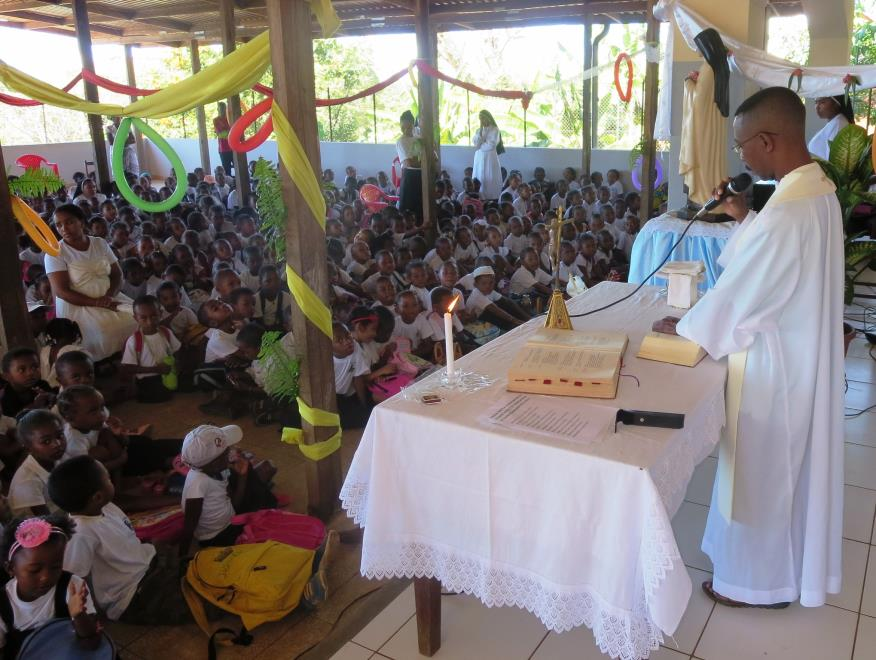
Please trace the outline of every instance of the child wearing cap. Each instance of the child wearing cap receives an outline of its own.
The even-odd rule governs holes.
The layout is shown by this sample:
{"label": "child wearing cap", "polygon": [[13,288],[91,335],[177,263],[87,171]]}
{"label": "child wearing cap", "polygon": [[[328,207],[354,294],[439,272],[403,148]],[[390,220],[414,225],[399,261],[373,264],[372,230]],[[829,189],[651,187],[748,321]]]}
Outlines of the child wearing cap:
{"label": "child wearing cap", "polygon": [[252,470],[249,460],[237,452],[232,453],[232,447],[242,440],[242,429],[235,425],[221,427],[202,425],[189,432],[183,440],[181,458],[190,468],[185,481],[182,494],[182,506],[185,514],[183,535],[180,545],[180,556],[187,554],[194,537],[201,547],[234,545],[244,526],[231,524],[231,519],[235,514],[276,506],[276,500]]}
{"label": "child wearing cap", "polygon": [[467,301],[467,308],[473,312],[478,319],[488,321],[504,330],[508,330],[523,324],[528,318],[526,312],[518,305],[495,290],[495,270],[489,266],[482,266],[474,270],[474,288]]}

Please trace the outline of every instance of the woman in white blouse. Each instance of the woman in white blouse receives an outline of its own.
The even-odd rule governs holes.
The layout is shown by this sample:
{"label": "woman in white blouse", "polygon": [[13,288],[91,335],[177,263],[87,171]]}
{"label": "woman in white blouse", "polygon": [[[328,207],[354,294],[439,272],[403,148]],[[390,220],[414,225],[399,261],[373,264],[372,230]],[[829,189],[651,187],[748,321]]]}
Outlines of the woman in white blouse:
{"label": "woman in white blouse", "polygon": [[477,149],[475,153],[473,167],[473,178],[477,178],[481,183],[481,198],[487,200],[495,200],[499,198],[502,186],[502,176],[499,155],[505,151],[500,132],[492,115],[487,110],[482,110],[479,114],[481,126],[475,134],[474,145]]}
{"label": "woman in white blouse", "polygon": [[850,104],[846,102],[845,95],[822,97],[816,99],[815,104],[816,113],[820,118],[828,120],[825,126],[812,137],[808,144],[809,153],[825,160],[829,158],[830,143],[842,128],[854,122],[854,115]]}
{"label": "woman in white blouse", "polygon": [[423,218],[422,176],[421,171],[421,162],[423,150],[421,139],[414,135],[414,117],[410,111],[405,111],[400,118],[400,124],[402,135],[396,144],[398,156],[402,167],[399,206],[400,211],[412,211],[419,218]]}
{"label": "woman in white blouse", "polygon": [[66,204],[55,209],[55,226],[62,237],[59,256],[45,255],[45,268],[55,296],[57,317],[71,319],[79,325],[83,339],[82,348],[96,360],[101,360],[121,351],[127,339],[138,327],[132,316],[131,300],[119,292],[122,276],[118,261],[107,243],[102,238],[86,235],[85,230],[85,216],[78,206]]}

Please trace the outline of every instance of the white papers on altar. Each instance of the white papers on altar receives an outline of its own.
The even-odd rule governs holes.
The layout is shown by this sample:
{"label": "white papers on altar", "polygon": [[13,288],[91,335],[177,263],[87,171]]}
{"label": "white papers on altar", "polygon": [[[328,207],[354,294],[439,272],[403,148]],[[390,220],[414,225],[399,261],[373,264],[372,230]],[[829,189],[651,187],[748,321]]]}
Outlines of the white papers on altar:
{"label": "white papers on altar", "polygon": [[617,411],[609,407],[582,404],[570,406],[567,400],[541,395],[507,393],[499,398],[485,413],[478,418],[479,422],[489,426],[497,426],[513,430],[584,443],[593,443],[599,441],[609,432]]}

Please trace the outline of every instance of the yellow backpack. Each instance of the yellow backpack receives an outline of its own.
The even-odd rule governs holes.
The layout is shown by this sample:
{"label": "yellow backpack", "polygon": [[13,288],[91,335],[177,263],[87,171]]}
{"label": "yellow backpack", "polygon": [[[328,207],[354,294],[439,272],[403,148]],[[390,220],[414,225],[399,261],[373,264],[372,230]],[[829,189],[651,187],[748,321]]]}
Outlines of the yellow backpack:
{"label": "yellow backpack", "polygon": [[[244,628],[233,643],[247,645],[252,639],[246,632],[263,623],[281,619],[298,606],[312,572],[314,551],[272,541],[261,543],[209,548],[199,551],[190,562],[182,582],[182,591],[197,623],[205,633],[213,638],[201,598],[212,604],[241,618]],[[224,632],[234,632],[224,628]]]}

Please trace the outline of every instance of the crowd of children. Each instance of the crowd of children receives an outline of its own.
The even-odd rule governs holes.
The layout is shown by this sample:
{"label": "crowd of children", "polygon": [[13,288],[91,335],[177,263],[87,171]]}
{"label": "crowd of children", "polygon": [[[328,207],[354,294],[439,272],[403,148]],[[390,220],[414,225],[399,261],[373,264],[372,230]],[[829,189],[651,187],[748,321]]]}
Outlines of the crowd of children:
{"label": "crowd of children", "polygon": [[[189,175],[184,203],[167,212],[144,213],[117,196],[99,194],[92,179],[77,173],[75,189],[27,201],[75,250],[100,251],[104,290],[82,292],[63,259],[49,262],[24,233],[19,236],[22,279],[36,348],[11,347],[3,357],[0,430],[0,479],[7,499],[2,546],[10,579],[0,597],[0,643],[14,649],[27,631],[51,617],[69,616],[83,639],[101,635],[97,617],[140,623],[174,623],[190,618],[179,592],[180,561],[194,545],[232,545],[242,530],[230,522],[235,513],[273,506],[269,477],[234,447],[242,438],[239,426],[198,426],[181,439],[155,440],[146,429],[128,429],[105,405],[129,397],[148,405],[168,401],[178,390],[209,389],[211,399],[200,406],[206,419],[252,411],[258,424],[296,425],[297,409],[275,393],[270,371],[297,354],[292,329],[292,302],[282,261],[261,233],[257,203],[235,209],[239,195],[221,167],[210,177],[199,169]],[[498,201],[479,198],[480,183],[466,170],[459,193],[445,171],[436,183],[434,222],[390,205],[373,212],[358,198],[359,187],[370,182],[391,196],[395,191],[385,172],[362,180],[351,166],[339,188],[330,169],[323,173],[335,388],[343,428],[362,427],[372,407],[445,358],[443,314],[452,308],[455,351],[465,353],[542,312],[555,282],[549,251],[554,227],[559,229],[559,286],[577,277],[587,287],[604,280],[624,280],[638,227],[639,195],[624,192],[617,170],[578,177],[571,167],[554,183],[537,167],[530,182],[512,170]],[[126,514],[181,502],[185,520],[178,551],[167,553],[137,539]],[[100,326],[84,328],[61,310],[91,308],[89,321],[121,317],[128,330],[109,356],[88,354]],[[168,179],[158,189],[146,173],[133,182],[134,193],[147,200],[166,199],[176,183]],[[186,475],[174,492],[160,476],[181,471]],[[270,332],[280,350],[267,357],[261,350]],[[97,390],[95,372],[114,384]]]}

